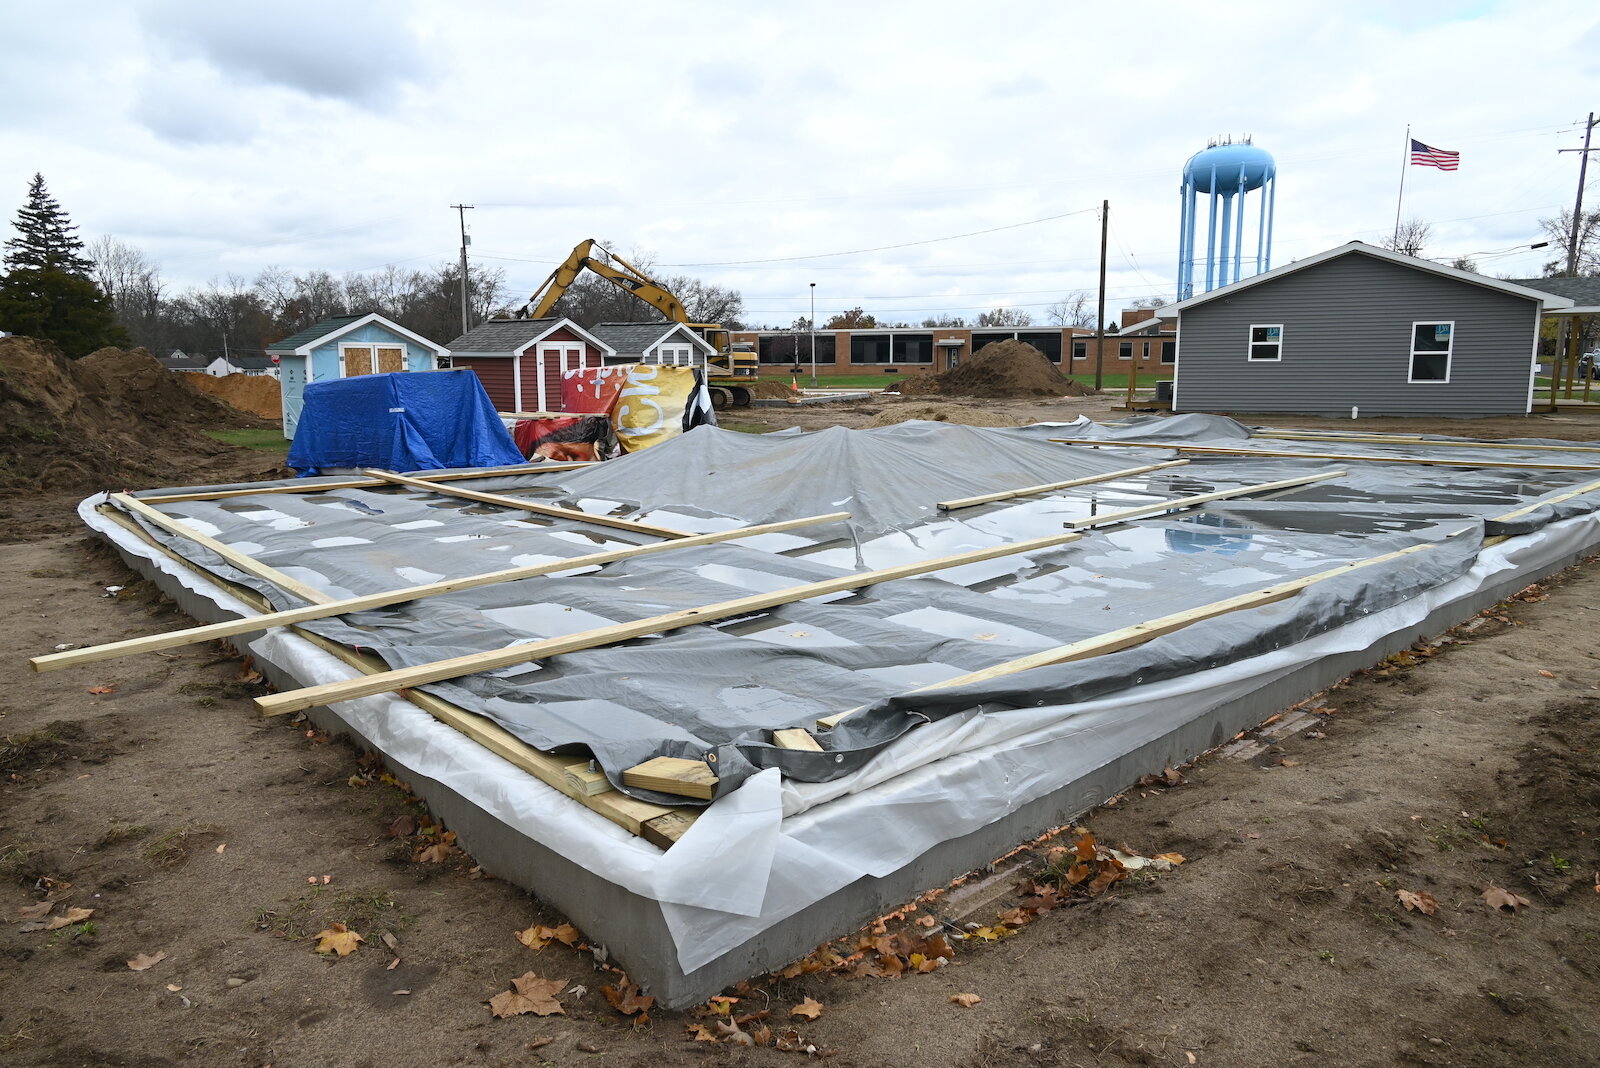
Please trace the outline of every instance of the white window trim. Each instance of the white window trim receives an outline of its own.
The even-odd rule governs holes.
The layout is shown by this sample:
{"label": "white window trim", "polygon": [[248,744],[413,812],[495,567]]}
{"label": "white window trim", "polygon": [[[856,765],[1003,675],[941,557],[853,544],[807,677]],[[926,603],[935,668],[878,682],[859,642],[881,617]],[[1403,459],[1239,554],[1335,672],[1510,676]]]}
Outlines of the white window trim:
{"label": "white window trim", "polygon": [[[1087,360],[1089,355],[1087,342],[1083,341],[1071,340],[1069,343],[1071,353],[1069,359],[1074,360]],[[1084,347],[1081,355],[1077,352],[1080,344]]]}
{"label": "white window trim", "polygon": [[[1134,358],[1134,342],[1126,340],[1118,341],[1118,360],[1127,361],[1132,361]],[[1127,355],[1122,354],[1123,346],[1127,346]]]}
{"label": "white window trim", "polygon": [[[551,411],[547,392],[545,359],[551,356],[558,356],[558,382],[567,370],[587,367],[588,347],[583,341],[552,341],[538,343],[536,350],[536,365],[538,369],[537,388],[538,411]],[[575,362],[569,362],[575,356]]]}
{"label": "white window trim", "polygon": [[[1260,323],[1251,325],[1247,328],[1246,347],[1246,363],[1258,363],[1281,362],[1284,331],[1284,325],[1280,323]],[[1278,336],[1276,341],[1266,341],[1258,342],[1254,340],[1253,336],[1255,329],[1274,329],[1278,329]],[[1257,345],[1273,345],[1276,349],[1276,355],[1270,358],[1256,357],[1253,352]]]}
{"label": "white window trim", "polygon": [[348,377],[347,370],[346,353],[348,349],[359,348],[367,349],[371,356],[375,371],[376,357],[376,347],[375,343],[354,341],[355,342],[340,342],[338,346],[338,378],[343,379]]}
{"label": "white window trim", "polygon": [[695,349],[693,345],[686,343],[663,343],[656,346],[653,362],[666,366],[695,366]]}
{"label": "white window trim", "polygon": [[[1453,366],[1453,351],[1456,320],[1419,320],[1412,323],[1407,338],[1408,360],[1408,384],[1439,385],[1446,385],[1450,383]],[[1449,343],[1442,353],[1435,351],[1420,352],[1415,348],[1417,327],[1447,325],[1450,329]],[[1418,355],[1429,356],[1444,356],[1446,375],[1441,379],[1418,379],[1414,377],[1415,360]]]}

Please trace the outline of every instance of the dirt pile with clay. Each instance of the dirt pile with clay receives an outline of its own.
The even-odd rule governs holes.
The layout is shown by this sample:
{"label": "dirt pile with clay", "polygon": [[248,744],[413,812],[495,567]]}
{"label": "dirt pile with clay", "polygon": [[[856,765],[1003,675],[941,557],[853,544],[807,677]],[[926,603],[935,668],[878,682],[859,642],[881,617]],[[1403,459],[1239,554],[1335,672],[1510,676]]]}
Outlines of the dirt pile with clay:
{"label": "dirt pile with clay", "polygon": [[[101,349],[81,359],[69,360],[52,344],[25,337],[0,338],[0,494],[11,496],[41,490],[88,492],[99,490],[202,483],[224,470],[237,478],[240,450],[204,435],[206,429],[273,426],[269,421],[242,412],[196,389],[181,376],[170,372],[145,350]],[[264,470],[277,467],[276,459],[262,455],[258,463]]]}
{"label": "dirt pile with clay", "polygon": [[1091,396],[1094,391],[1064,376],[1036,347],[1014,339],[987,344],[972,357],[950,370],[937,374],[921,374],[899,381],[897,392],[902,396],[930,396],[992,398]]}
{"label": "dirt pile with clay", "polygon": [[219,377],[200,372],[184,372],[181,376],[200,391],[220,399],[238,410],[269,420],[280,420],[282,412],[281,389],[277,379],[269,375],[232,374]]}

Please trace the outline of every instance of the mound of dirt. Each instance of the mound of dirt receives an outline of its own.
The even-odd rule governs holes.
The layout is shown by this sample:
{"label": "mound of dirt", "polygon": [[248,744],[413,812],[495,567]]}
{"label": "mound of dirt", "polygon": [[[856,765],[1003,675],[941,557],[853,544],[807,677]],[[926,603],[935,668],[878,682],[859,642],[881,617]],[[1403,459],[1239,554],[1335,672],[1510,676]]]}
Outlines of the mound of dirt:
{"label": "mound of dirt", "polygon": [[883,427],[913,420],[934,421],[982,427],[1014,427],[1024,425],[1024,421],[1007,415],[990,412],[978,407],[926,402],[906,402],[892,405],[879,413],[866,425],[870,427]]}
{"label": "mound of dirt", "polygon": [[240,450],[203,435],[204,429],[272,426],[270,422],[245,414],[205,394],[170,372],[145,350],[102,349],[79,360],[69,360],[52,344],[22,337],[0,338],[0,490],[48,490],[86,492],[99,489],[199,483],[217,458],[235,458]]}
{"label": "mound of dirt", "polygon": [[1086,396],[1096,392],[1067,378],[1037,349],[1023,342],[1012,339],[986,345],[971,358],[952,369],[939,374],[922,374],[900,381],[898,392],[903,396],[927,396],[968,397],[1000,399],[1004,398]]}
{"label": "mound of dirt", "polygon": [[278,380],[270,375],[255,375],[235,374],[219,377],[200,372],[185,372],[181,375],[200,391],[219,398],[236,409],[268,420],[280,420],[282,412],[281,389]]}
{"label": "mound of dirt", "polygon": [[791,387],[790,381],[776,378],[767,378],[744,384],[744,388],[748,388],[753,398],[760,399],[787,399],[798,396]]}

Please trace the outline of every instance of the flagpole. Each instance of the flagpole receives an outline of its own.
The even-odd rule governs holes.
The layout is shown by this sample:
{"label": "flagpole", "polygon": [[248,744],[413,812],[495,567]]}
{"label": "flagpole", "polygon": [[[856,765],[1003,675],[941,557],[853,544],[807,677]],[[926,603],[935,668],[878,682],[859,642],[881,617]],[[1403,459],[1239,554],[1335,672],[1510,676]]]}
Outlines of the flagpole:
{"label": "flagpole", "polygon": [[1398,242],[1404,187],[1411,142],[1409,124],[1407,124],[1403,152],[1396,212],[1394,232],[1391,243],[1393,250],[1398,251]]}

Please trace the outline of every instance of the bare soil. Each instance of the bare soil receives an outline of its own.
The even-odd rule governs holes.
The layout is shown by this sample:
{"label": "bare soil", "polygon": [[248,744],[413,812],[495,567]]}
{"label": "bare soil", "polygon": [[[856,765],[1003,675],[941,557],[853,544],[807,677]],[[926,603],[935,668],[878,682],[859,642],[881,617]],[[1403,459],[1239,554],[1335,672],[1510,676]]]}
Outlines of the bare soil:
{"label": "bare soil", "polygon": [[[967,938],[944,968],[894,980],[816,972],[739,989],[733,1014],[770,1011],[773,1030],[791,1027],[841,1065],[1600,1065],[1600,657],[1592,637],[1600,604],[1600,561],[1588,561],[1412,654],[1396,658],[1183,770],[1184,783],[1136,788],[1084,820],[1101,842],[1186,857],[1173,871],[1128,877],[1094,898],[1049,910],[993,945]],[[22,1066],[442,1065],[787,1063],[798,1054],[692,1040],[687,1024],[717,1032],[715,1018],[660,1012],[636,1030],[599,993],[619,978],[564,944],[529,950],[512,932],[562,918],[440,843],[423,810],[369,758],[296,722],[258,719],[248,701],[261,685],[229,650],[211,645],[38,676],[24,660],[59,643],[92,644],[183,625],[183,618],[90,537],[65,535],[78,494],[45,479],[31,500],[38,536],[0,544],[6,648],[0,685],[0,1062]],[[1053,862],[1046,842],[887,927],[917,933],[919,916],[988,927],[1015,904],[1015,884]],[[1383,421],[1410,431],[1600,439],[1600,423],[1566,415],[1490,421]],[[494,1018],[486,1002],[528,971],[567,982],[561,1016]],[[1022,421],[1104,414],[1103,397],[983,406]],[[843,409],[755,409],[772,424],[824,418],[861,425],[901,402],[875,401]],[[179,481],[244,477],[259,456],[201,455]],[[315,934],[343,922],[366,939],[349,957],[318,955]],[[96,911],[52,932],[23,917],[41,905]],[[1528,900],[1514,912],[1493,909],[1480,895],[1493,886]],[[1433,915],[1404,909],[1400,890],[1436,898]],[[808,996],[825,1006],[815,1022],[788,1015]],[[166,955],[144,971],[127,966],[141,956]]]}
{"label": "bare soil", "polygon": [[1035,347],[1015,339],[987,344],[969,359],[944,372],[916,374],[889,387],[905,397],[943,396],[1006,399],[1038,397],[1087,396],[1093,391],[1068,378]]}
{"label": "bare soil", "polygon": [[282,416],[281,386],[278,380],[270,375],[232,374],[218,377],[201,372],[185,372],[182,377],[200,391],[219,398],[235,409],[269,420],[280,420]]}

